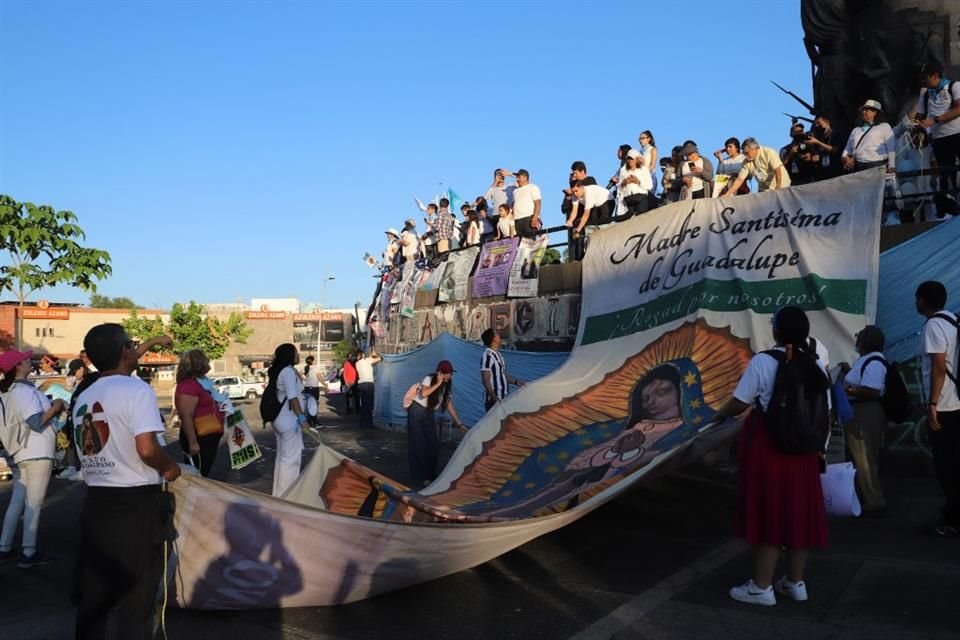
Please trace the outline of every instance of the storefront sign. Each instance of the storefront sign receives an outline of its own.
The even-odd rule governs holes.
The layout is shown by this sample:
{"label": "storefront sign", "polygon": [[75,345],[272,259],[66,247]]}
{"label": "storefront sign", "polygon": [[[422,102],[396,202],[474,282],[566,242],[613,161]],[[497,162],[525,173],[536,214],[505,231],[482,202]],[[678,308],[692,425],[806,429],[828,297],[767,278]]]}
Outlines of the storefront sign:
{"label": "storefront sign", "polygon": [[70,309],[62,308],[53,308],[27,307],[23,309],[23,319],[39,319],[62,320],[68,320],[70,316]]}
{"label": "storefront sign", "polygon": [[286,319],[286,312],[280,311],[247,311],[245,314],[245,318],[251,320],[281,320]]}

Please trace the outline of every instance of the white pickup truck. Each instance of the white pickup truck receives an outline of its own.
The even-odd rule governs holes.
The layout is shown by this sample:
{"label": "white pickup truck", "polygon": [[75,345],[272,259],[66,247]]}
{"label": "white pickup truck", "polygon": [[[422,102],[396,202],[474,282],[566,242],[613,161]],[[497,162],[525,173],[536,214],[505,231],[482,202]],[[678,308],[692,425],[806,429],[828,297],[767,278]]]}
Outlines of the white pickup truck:
{"label": "white pickup truck", "polygon": [[237,376],[222,376],[213,379],[213,383],[217,390],[232,399],[238,399],[242,398],[251,399],[255,399],[261,396],[265,388],[266,384],[261,382],[246,380]]}

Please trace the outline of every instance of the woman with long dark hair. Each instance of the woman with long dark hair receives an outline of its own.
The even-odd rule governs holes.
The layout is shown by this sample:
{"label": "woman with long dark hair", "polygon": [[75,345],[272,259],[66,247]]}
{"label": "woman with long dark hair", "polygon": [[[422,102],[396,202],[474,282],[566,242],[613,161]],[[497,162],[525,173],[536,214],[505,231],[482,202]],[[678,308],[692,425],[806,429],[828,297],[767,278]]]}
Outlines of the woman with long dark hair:
{"label": "woman with long dark hair", "polygon": [[[754,552],[753,577],[744,584],[731,588],[729,595],[738,601],[768,606],[776,604],[775,592],[797,601],[807,600],[804,572],[810,548],[825,547],[828,539],[825,509],[819,475],[819,453],[789,454],[778,449],[768,431],[766,417],[772,398],[779,365],[778,357],[763,351],[752,358],[731,399],[715,414],[714,421],[738,415],[753,406],[741,432],[738,452],[739,472],[736,531],[752,545]],[[773,337],[785,363],[793,361],[800,371],[800,380],[807,397],[827,393],[829,381],[809,344],[809,319],[799,307],[783,307],[773,315]],[[785,576],[773,581],[782,546],[788,551],[788,569]]]}
{"label": "woman with long dark hair", "polygon": [[307,423],[308,417],[301,404],[301,396],[304,388],[300,376],[294,367],[299,361],[299,355],[295,346],[289,343],[285,343],[278,346],[275,351],[273,361],[268,370],[268,386],[274,385],[278,401],[282,403],[280,413],[271,423],[277,439],[277,445],[272,496],[281,496],[299,476],[303,446],[302,427]]}
{"label": "woman with long dark hair", "polygon": [[417,489],[427,486],[436,478],[439,458],[439,443],[435,418],[435,410],[447,411],[454,421],[454,425],[466,432],[466,428],[459,417],[452,401],[452,377],[454,370],[451,362],[443,360],[438,363],[435,372],[423,379],[408,409],[408,423],[407,427],[408,455],[412,486]]}

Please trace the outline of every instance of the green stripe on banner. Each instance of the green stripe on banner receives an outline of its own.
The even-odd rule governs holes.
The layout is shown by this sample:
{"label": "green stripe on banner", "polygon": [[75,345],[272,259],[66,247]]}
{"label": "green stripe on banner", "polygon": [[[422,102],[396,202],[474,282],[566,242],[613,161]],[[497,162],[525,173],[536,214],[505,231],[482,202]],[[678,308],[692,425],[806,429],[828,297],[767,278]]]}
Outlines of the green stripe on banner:
{"label": "green stripe on banner", "polygon": [[809,311],[829,308],[849,314],[861,314],[865,313],[866,280],[825,279],[812,274],[800,278],[766,281],[722,280],[706,279],[682,289],[665,294],[645,304],[611,313],[589,317],[586,321],[581,346],[644,331],[689,315],[700,309],[723,312],[750,310],[762,314],[771,314],[782,306],[793,305]]}

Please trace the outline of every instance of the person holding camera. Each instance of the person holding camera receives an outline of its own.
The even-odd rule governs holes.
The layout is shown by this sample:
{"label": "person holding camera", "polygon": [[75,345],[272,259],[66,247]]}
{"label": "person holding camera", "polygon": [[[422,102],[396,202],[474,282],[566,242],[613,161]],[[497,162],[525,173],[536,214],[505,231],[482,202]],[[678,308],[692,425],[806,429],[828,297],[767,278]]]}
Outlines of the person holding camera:
{"label": "person holding camera", "polygon": [[803,123],[794,122],[790,129],[791,142],[780,149],[780,157],[790,176],[792,184],[805,184],[813,181],[816,167],[820,158],[814,154],[806,142],[809,136],[804,130]]}
{"label": "person holding camera", "polygon": [[892,128],[885,120],[881,104],[877,100],[869,99],[860,107],[862,124],[854,129],[850,134],[841,158],[842,167],[847,171],[858,171],[879,166],[886,166],[888,173],[893,173],[895,169],[896,146]]}

